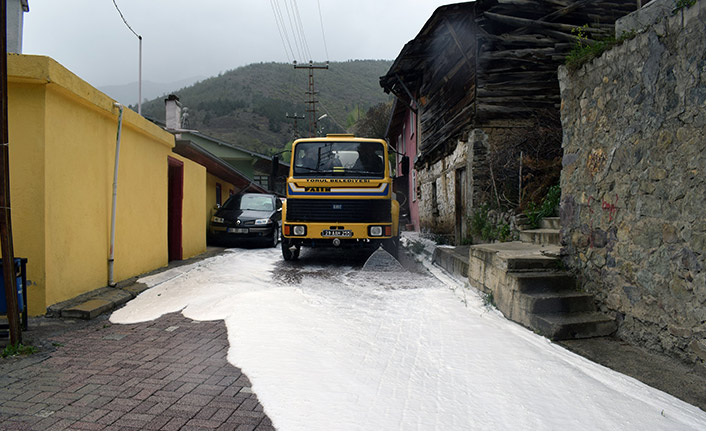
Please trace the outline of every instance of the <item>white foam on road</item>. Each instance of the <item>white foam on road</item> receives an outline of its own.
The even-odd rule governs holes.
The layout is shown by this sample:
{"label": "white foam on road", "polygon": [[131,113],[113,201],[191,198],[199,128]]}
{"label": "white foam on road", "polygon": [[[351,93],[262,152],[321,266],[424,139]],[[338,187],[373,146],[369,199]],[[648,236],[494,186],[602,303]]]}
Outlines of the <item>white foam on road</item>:
{"label": "white foam on road", "polygon": [[465,299],[437,278],[409,273],[373,273],[334,266],[320,267],[283,264],[278,249],[237,250],[203,261],[183,274],[149,289],[110,316],[113,323],[133,323],[155,319],[166,313],[182,310],[185,317],[197,320],[225,320],[230,344],[228,359],[248,376],[261,403],[278,430],[540,430],[706,430],[706,413],[671,396],[572,353],[503,318],[499,312],[486,308],[478,295],[464,292]]}

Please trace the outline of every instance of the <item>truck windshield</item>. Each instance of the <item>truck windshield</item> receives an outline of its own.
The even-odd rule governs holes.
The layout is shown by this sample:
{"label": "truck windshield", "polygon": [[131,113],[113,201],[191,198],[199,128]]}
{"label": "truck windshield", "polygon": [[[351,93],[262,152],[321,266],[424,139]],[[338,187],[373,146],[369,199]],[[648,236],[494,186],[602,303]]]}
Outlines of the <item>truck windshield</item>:
{"label": "truck windshield", "polygon": [[293,168],[294,177],[345,177],[368,178],[384,178],[384,146],[376,142],[301,142],[296,145],[295,150]]}

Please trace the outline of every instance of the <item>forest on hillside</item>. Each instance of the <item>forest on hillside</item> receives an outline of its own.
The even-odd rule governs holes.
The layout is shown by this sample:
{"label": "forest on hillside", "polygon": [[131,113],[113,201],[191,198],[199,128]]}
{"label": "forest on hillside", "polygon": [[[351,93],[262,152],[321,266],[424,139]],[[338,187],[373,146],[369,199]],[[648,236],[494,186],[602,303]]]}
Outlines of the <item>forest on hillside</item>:
{"label": "forest on hillside", "polygon": [[[297,120],[289,119],[288,115],[302,117],[306,114],[308,95],[309,73],[308,69],[295,69],[292,64],[272,63],[259,63],[241,67],[202,81],[174,92],[179,97],[186,114],[186,127],[253,151],[268,154],[281,150],[296,137],[308,135],[309,120]],[[378,78],[388,72],[391,62],[380,60],[354,60],[330,63],[327,70],[314,70],[317,118],[326,115],[318,123],[318,134],[350,131],[358,119],[363,117],[371,107],[390,101],[392,97],[382,91]],[[165,122],[164,96],[144,103],[142,107],[143,116]]]}

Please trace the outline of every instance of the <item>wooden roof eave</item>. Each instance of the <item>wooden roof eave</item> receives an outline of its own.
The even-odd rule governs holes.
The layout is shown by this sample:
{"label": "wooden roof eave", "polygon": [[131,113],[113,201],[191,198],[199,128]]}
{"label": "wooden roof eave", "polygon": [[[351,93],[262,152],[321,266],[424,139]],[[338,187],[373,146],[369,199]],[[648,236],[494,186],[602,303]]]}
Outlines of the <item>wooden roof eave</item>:
{"label": "wooden roof eave", "polygon": [[242,191],[248,189],[264,193],[268,193],[264,188],[253,182],[245,175],[221,159],[207,151],[190,140],[177,140],[174,148],[174,152],[195,162],[204,166],[209,173],[240,188]]}

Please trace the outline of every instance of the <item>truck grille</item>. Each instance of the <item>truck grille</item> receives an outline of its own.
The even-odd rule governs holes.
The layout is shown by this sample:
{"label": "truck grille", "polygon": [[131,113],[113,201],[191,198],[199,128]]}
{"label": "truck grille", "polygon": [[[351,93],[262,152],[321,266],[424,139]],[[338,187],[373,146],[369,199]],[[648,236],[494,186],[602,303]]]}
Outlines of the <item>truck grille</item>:
{"label": "truck grille", "polygon": [[288,222],[339,222],[343,223],[350,222],[381,223],[391,222],[391,201],[387,199],[350,200],[330,199],[300,199],[288,198],[287,203],[287,212],[286,217]]}

